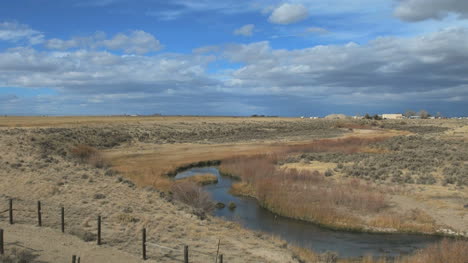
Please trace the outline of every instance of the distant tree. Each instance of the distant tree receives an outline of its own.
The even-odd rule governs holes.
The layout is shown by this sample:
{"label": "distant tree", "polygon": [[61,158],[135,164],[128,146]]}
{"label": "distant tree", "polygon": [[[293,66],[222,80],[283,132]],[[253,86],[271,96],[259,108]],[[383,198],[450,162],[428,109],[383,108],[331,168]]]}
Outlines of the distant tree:
{"label": "distant tree", "polygon": [[412,110],[407,110],[404,115],[404,116],[408,118],[412,116],[415,116],[416,114],[416,112]]}
{"label": "distant tree", "polygon": [[374,114],[376,115],[373,115],[372,119],[377,120],[382,120],[382,119],[378,114]]}
{"label": "distant tree", "polygon": [[418,113],[418,114],[422,119],[426,119],[430,116],[428,112],[425,110],[420,110]]}
{"label": "distant tree", "polygon": [[372,119],[372,118],[367,112],[364,117],[364,119]]}

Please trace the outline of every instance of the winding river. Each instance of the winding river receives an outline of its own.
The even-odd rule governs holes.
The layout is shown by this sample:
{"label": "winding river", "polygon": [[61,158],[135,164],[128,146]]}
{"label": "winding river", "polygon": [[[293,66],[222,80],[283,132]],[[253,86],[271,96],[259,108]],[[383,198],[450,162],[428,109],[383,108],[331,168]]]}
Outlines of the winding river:
{"label": "winding river", "polygon": [[[204,173],[210,173],[218,176],[218,183],[202,187],[210,193],[214,201],[226,204],[225,208],[215,210],[214,215],[229,221],[238,222],[246,228],[271,234],[278,236],[283,239],[292,244],[311,249],[317,252],[322,253],[328,251],[337,252],[340,257],[351,258],[355,258],[367,255],[379,256],[383,255],[388,256],[397,256],[403,254],[408,254],[420,248],[423,248],[435,242],[440,241],[441,237],[409,234],[380,234],[360,233],[330,230],[307,222],[286,218],[275,214],[259,206],[255,199],[250,198],[233,196],[228,192],[233,182],[231,178],[220,175],[217,167],[205,167],[201,168],[194,168],[180,173],[176,175],[175,179],[178,179]],[[228,202],[233,202],[237,205],[236,209],[230,210],[227,206]]]}

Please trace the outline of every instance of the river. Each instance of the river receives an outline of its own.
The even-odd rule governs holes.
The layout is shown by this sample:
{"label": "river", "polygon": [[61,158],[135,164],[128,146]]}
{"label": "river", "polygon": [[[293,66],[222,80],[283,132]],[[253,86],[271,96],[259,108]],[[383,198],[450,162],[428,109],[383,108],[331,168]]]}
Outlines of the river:
{"label": "river", "polygon": [[[287,241],[288,243],[311,249],[316,252],[322,253],[328,251],[337,252],[340,257],[349,258],[355,258],[367,255],[380,256],[384,255],[392,257],[411,253],[417,249],[422,248],[441,240],[440,237],[434,236],[407,234],[380,234],[360,233],[332,230],[318,226],[312,223],[286,218],[275,214],[259,206],[256,200],[252,198],[234,196],[228,193],[233,181],[230,177],[221,176],[216,167],[205,167],[201,168],[194,168],[180,173],[176,175],[175,179],[179,179],[197,174],[203,174],[210,173],[218,176],[218,183],[202,187],[211,194],[213,200],[226,204],[226,208],[214,210],[214,215],[229,221],[238,222],[246,228],[275,235]],[[232,210],[227,207],[229,202],[233,202],[238,206]]]}

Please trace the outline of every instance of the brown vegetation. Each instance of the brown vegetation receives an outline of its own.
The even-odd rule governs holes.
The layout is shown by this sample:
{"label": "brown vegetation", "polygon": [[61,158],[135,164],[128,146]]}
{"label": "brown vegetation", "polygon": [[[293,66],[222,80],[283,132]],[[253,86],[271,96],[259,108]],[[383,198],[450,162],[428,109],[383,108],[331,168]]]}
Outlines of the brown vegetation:
{"label": "brown vegetation", "polygon": [[402,259],[397,263],[440,263],[444,262],[457,263],[464,263],[468,262],[468,241],[461,241],[463,240],[456,241],[444,240],[437,244],[432,245],[424,249],[420,250],[413,255]]}
{"label": "brown vegetation", "polygon": [[209,174],[199,174],[188,177],[183,179],[179,179],[179,181],[189,181],[197,184],[203,186],[203,185],[214,184],[218,182],[218,179],[216,175],[211,174],[207,173]]}
{"label": "brown vegetation", "polygon": [[360,259],[339,259],[336,254],[328,252],[328,253],[319,254],[303,248],[295,246],[290,246],[290,248],[294,254],[301,262],[316,263],[322,262],[331,263],[401,263],[466,263],[468,259],[468,241],[458,240],[455,241],[451,240],[444,240],[440,242],[423,249],[418,250],[414,253],[408,256],[400,256],[396,258],[365,256]]}
{"label": "brown vegetation", "polygon": [[322,174],[316,171],[300,171],[293,169],[277,169],[275,163],[278,155],[261,155],[253,157],[245,158],[240,157],[226,160],[221,164],[220,169],[222,173],[235,175],[240,177],[242,182],[234,185],[231,191],[236,194],[246,194],[256,197],[261,205],[278,214],[290,217],[342,228],[354,228],[362,224],[361,220],[350,212],[370,214],[377,213],[388,205],[385,195],[380,192],[378,188],[370,183],[363,183],[357,179],[344,180],[340,181],[329,180]]}
{"label": "brown vegetation", "polygon": [[107,165],[101,153],[95,148],[88,145],[80,144],[79,144],[75,146],[70,150],[72,156],[73,156],[83,163],[87,163],[97,168],[102,168],[106,166],[108,166]]}
{"label": "brown vegetation", "polygon": [[212,200],[209,194],[206,192],[194,182],[186,181],[178,182],[172,185],[171,191],[173,195],[174,199],[178,200],[195,208],[205,212],[211,212],[215,208],[215,204]]}

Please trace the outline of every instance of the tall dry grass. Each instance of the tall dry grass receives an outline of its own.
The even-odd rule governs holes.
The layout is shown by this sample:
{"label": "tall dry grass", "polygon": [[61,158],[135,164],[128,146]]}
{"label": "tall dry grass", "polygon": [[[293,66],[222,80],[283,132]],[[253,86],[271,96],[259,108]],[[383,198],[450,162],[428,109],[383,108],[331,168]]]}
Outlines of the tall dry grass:
{"label": "tall dry grass", "polygon": [[73,157],[77,158],[80,162],[85,163],[87,163],[98,168],[102,168],[108,166],[107,162],[105,160],[100,152],[95,148],[88,145],[82,144],[78,144],[70,149],[70,152]]}
{"label": "tall dry grass", "polygon": [[278,160],[278,155],[260,155],[251,157],[239,157],[226,160],[220,165],[220,171],[225,174],[230,174],[241,178],[241,183],[235,184],[231,191],[235,194],[250,195],[256,197],[262,206],[274,212],[285,216],[323,224],[347,228],[352,228],[362,223],[358,217],[352,215],[351,211],[357,211],[361,213],[376,213],[387,206],[387,201],[385,195],[378,191],[377,187],[369,183],[364,183],[356,179],[344,179],[339,181],[329,180],[322,174],[316,171],[312,171],[289,169],[278,169],[275,164]]}
{"label": "tall dry grass", "polygon": [[381,257],[365,256],[359,259],[343,259],[330,257],[325,254],[319,254],[307,249],[295,246],[289,246],[294,255],[300,262],[317,263],[329,262],[344,263],[424,263],[468,263],[468,241],[458,240],[447,240],[445,239],[440,242],[419,250],[408,256],[401,256],[394,258],[388,258],[384,256]]}
{"label": "tall dry grass", "polygon": [[331,152],[350,153],[354,153],[361,152],[368,145],[386,140],[388,137],[384,136],[368,137],[360,137],[353,136],[349,137],[336,139],[323,139],[315,141],[305,144],[290,146],[285,147],[283,153],[299,152],[303,153],[308,152]]}
{"label": "tall dry grass", "polygon": [[424,249],[418,251],[414,254],[412,256],[406,257],[398,261],[398,263],[468,263],[468,241],[459,240],[455,241],[448,240],[444,240],[439,243],[430,246]]}

